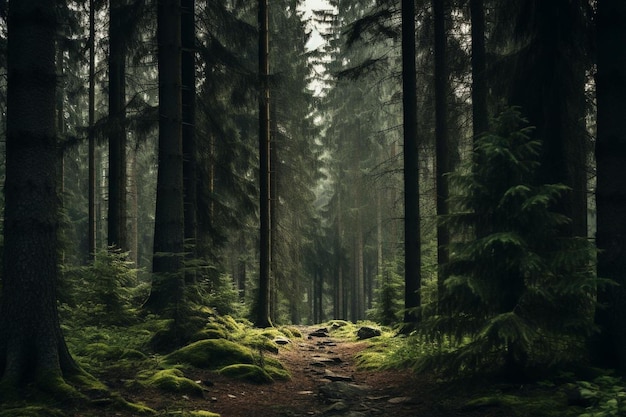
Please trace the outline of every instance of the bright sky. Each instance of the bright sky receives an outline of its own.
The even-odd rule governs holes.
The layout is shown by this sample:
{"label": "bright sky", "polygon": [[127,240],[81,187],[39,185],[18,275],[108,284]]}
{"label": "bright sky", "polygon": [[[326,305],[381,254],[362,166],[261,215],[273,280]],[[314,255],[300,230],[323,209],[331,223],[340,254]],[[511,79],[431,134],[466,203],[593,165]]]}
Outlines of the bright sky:
{"label": "bright sky", "polygon": [[[320,10],[329,9],[330,5],[328,4],[327,0],[304,0],[303,8],[305,12],[303,19],[309,19],[312,15],[312,10]],[[314,29],[310,39],[307,45],[308,49],[315,49],[320,46],[323,42],[321,37],[315,28]]]}

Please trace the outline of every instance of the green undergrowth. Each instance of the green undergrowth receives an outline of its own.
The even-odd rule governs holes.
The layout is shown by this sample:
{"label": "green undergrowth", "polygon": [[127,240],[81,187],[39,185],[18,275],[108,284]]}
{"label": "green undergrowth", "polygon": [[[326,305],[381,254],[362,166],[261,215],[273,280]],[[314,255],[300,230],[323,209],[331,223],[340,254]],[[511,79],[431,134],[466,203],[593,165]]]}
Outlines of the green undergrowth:
{"label": "green undergrowth", "polygon": [[[441,394],[442,398],[458,398],[450,407],[463,409],[467,411],[497,409],[509,417],[618,417],[626,415],[626,382],[604,370],[582,368],[575,371],[553,371],[533,380],[522,383],[505,383],[496,376],[482,375],[482,380],[478,383],[474,380],[478,375],[429,374],[439,381],[434,391],[444,393],[449,385],[455,387],[454,395]],[[376,370],[393,369],[412,369],[417,373],[421,372],[421,364],[431,356],[445,353],[442,344],[424,340],[416,336],[398,336],[384,330],[382,335],[368,340],[369,346],[357,355],[357,365],[362,369]],[[345,332],[351,328],[347,325]]]}
{"label": "green undergrowth", "polygon": [[[194,368],[209,370],[234,379],[244,380],[253,383],[267,383],[291,378],[275,355],[281,349],[290,349],[291,342],[280,346],[275,340],[292,341],[302,337],[300,329],[290,326],[262,329],[255,329],[250,322],[216,314],[214,310],[202,306],[195,311],[189,329],[194,329],[188,342],[181,346],[165,352],[154,350],[155,338],[161,335],[165,338],[172,327],[172,321],[149,315],[131,325],[123,326],[110,325],[99,326],[68,320],[64,326],[68,347],[81,367],[104,382],[115,381],[122,395],[127,391],[139,392],[148,389],[195,397],[201,397],[206,389],[186,375]],[[168,411],[166,415],[195,416],[215,416],[209,411]],[[140,409],[131,411],[137,414],[145,414]],[[128,403],[126,410],[134,404]]]}

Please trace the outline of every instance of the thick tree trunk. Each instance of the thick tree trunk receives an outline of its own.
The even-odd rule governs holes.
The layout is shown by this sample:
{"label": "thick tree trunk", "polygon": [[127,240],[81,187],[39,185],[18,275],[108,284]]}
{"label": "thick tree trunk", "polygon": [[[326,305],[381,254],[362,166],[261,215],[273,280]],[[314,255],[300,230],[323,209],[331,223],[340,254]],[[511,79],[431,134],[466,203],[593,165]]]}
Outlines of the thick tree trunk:
{"label": "thick tree trunk", "polygon": [[[195,68],[195,0],[181,0],[182,12],[181,21],[182,65],[182,132],[183,150],[184,206],[184,219],[185,225],[184,230],[186,246],[186,259],[192,260],[198,257],[196,248],[198,224],[197,219],[197,171],[196,167],[197,155],[197,148],[195,134],[196,85]],[[186,283],[193,283],[197,280],[194,268],[186,268]]]}
{"label": "thick tree trunk", "polygon": [[421,284],[420,213],[419,206],[419,179],[417,125],[417,97],[415,51],[415,0],[402,0],[402,68],[403,90],[404,156],[404,182],[405,226],[404,230],[405,248],[405,308],[404,323],[414,323],[418,321],[418,316],[413,310],[421,306],[420,290]]}
{"label": "thick tree trunk", "polygon": [[55,92],[56,82],[54,38],[56,34],[55,2],[51,0],[22,0],[11,4],[8,20],[8,106],[7,123],[4,242],[4,253],[0,324],[0,398],[6,398],[8,392],[20,383],[35,382],[40,388],[68,394],[63,378],[81,372],[68,352],[59,324],[56,301],[56,286],[58,270],[58,198],[56,186],[57,151],[55,129]]}
{"label": "thick tree trunk", "polygon": [[154,276],[152,288],[146,307],[159,313],[167,313],[175,318],[180,317],[184,294],[184,273],[183,269],[184,235],[182,124],[181,73],[181,16],[180,0],[159,0],[157,22],[159,86],[159,135],[157,191],[154,244],[153,271]]}
{"label": "thick tree trunk", "polygon": [[112,0],[110,7],[109,42],[109,159],[108,214],[108,245],[123,250],[127,250],[126,212],[126,141],[125,113],[126,99],[125,95],[126,49],[123,0]]}
{"label": "thick tree trunk", "polygon": [[598,276],[615,280],[620,286],[601,289],[598,294],[598,301],[607,307],[597,311],[596,321],[601,330],[593,345],[593,354],[595,362],[600,366],[616,368],[623,374],[626,370],[626,333],[623,328],[626,317],[626,242],[626,177],[623,170],[626,165],[626,131],[624,127],[623,118],[626,113],[626,34],[626,3],[621,0],[600,0],[598,4],[597,25],[598,46],[597,51],[597,107],[597,135],[596,148],[597,182],[596,200],[597,210],[597,228],[596,243],[600,251],[598,255]]}
{"label": "thick tree trunk", "polygon": [[562,183],[572,188],[571,192],[560,199],[556,210],[572,219],[571,224],[563,227],[563,235],[587,237],[587,150],[585,124],[585,58],[583,54],[585,38],[584,15],[584,1],[556,0],[527,0],[534,12],[534,19],[529,21],[527,14],[521,11],[517,23],[523,29],[530,44],[520,52],[513,72],[505,83],[510,87],[509,104],[521,107],[522,114],[528,118],[530,125],[535,127],[534,137],[542,141],[542,155],[538,178],[539,183]]}

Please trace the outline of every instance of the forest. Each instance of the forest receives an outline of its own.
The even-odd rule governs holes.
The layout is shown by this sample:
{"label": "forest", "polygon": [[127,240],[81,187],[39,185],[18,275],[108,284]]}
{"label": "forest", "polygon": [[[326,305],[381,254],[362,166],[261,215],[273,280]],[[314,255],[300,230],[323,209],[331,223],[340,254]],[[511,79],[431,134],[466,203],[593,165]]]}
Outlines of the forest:
{"label": "forest", "polygon": [[[154,0],[0,0],[0,160],[2,229],[0,283],[0,417],[114,416],[151,415],[198,417],[341,415],[352,417],[386,414],[420,415],[609,417],[626,415],[626,211],[626,130],[619,122],[626,113],[626,3],[622,0]],[[372,385],[356,397],[334,398],[308,372],[340,364],[321,373],[330,382]],[[279,410],[261,401],[286,401],[297,392],[309,402]],[[373,404],[390,396],[387,406]]]}

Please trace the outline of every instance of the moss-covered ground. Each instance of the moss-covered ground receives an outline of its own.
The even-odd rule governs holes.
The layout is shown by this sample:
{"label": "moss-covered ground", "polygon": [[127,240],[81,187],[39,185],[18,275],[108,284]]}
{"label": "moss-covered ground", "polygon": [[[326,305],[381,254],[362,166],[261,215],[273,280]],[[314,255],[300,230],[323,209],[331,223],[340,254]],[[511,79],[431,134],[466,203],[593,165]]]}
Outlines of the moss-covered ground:
{"label": "moss-covered ground", "polygon": [[[75,417],[156,415],[160,416],[211,417],[217,416],[211,409],[214,381],[232,389],[232,396],[244,401],[245,392],[262,393],[277,381],[289,381],[290,373],[281,362],[281,353],[306,340],[307,333],[316,329],[326,329],[333,339],[367,346],[359,351],[356,363],[360,372],[417,369],[422,359],[432,353],[436,346],[413,336],[399,336],[393,329],[379,326],[375,323],[353,323],[337,320],[306,328],[294,326],[255,329],[246,321],[218,315],[206,308],[202,312],[204,325],[197,329],[184,345],[166,352],[156,353],[153,348],[154,336],[167,330],[170,322],[149,317],[129,326],[64,326],[68,347],[83,370],[102,384],[88,389],[89,384],[81,384],[83,401],[69,403],[61,399],[25,397],[18,401],[0,400],[0,417]],[[451,416],[463,410],[468,416],[601,417],[614,417],[626,415],[626,385],[622,379],[601,370],[556,371],[531,381],[510,383],[491,377],[468,375],[462,377],[431,373],[417,377],[430,381],[417,389],[428,390],[417,394],[440,405],[442,417]],[[381,335],[361,342],[357,342],[357,329],[364,324],[381,329]],[[287,389],[295,395],[299,391],[297,381],[290,381]],[[278,345],[277,340],[288,341]]]}

